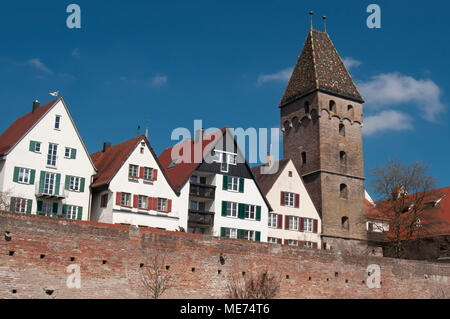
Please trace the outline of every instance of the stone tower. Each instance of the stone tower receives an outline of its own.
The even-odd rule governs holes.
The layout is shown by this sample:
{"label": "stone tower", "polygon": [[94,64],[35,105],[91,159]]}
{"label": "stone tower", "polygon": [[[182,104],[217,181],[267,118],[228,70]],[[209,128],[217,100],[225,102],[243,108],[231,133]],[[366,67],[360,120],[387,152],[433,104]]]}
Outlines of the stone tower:
{"label": "stone tower", "polygon": [[291,158],[302,175],[309,193],[322,218],[322,229],[324,248],[329,249],[349,250],[356,252],[366,248],[365,202],[362,133],[363,117],[362,106],[364,102],[344,64],[327,33],[314,30],[310,30],[303,49],[300,55],[279,107],[281,112],[281,125],[283,133],[284,158]]}

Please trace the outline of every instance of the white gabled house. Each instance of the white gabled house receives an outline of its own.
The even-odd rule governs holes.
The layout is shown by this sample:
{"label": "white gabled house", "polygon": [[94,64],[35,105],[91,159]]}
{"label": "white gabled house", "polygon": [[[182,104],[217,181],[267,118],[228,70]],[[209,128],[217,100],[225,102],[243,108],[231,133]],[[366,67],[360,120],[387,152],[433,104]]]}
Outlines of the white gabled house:
{"label": "white gabled house", "polygon": [[197,131],[195,138],[186,140],[179,144],[165,150],[159,157],[161,164],[172,184],[180,193],[179,201],[188,216],[186,228],[189,233],[197,233],[223,237],[265,242],[267,241],[267,230],[268,214],[271,209],[258,184],[255,180],[250,168],[229,129],[225,128],[207,135],[202,131]]}
{"label": "white gabled house", "polygon": [[58,98],[45,105],[41,106],[37,101],[33,103],[32,111],[17,119],[0,137],[0,192],[7,194],[10,199],[9,211],[13,212],[63,217],[71,219],[89,220],[91,196],[89,186],[96,171],[92,161],[63,98]]}
{"label": "white gabled house", "polygon": [[187,213],[181,210],[177,200],[177,193],[168,181],[146,136],[142,135],[112,147],[109,143],[105,143],[102,150],[91,155],[98,172],[94,179],[92,186],[93,197],[92,202],[92,216],[91,220],[101,222],[114,224],[131,225],[142,227],[149,227],[170,230],[175,230],[186,225]]}
{"label": "white gabled house", "polygon": [[[278,162],[278,170],[272,174],[264,174],[261,170],[262,166],[253,167],[252,171],[273,209],[269,214],[268,223],[268,242],[295,246],[299,246],[311,248],[321,248],[321,219],[305,187],[302,179],[294,165],[291,159],[286,160],[282,160]],[[266,166],[274,162],[270,155]]]}

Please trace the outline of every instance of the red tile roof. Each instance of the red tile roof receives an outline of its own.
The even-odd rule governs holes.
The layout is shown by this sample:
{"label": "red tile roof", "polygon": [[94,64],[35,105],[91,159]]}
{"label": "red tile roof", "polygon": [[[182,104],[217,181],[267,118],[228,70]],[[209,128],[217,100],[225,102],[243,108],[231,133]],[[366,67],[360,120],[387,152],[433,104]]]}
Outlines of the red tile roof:
{"label": "red tile roof", "polygon": [[33,113],[33,112],[28,113],[17,119],[6,129],[0,137],[0,155],[7,154],[29,131],[33,126],[62,98],[58,98],[40,107]]}
{"label": "red tile roof", "polygon": [[[195,148],[200,146],[203,154],[208,154],[219,140],[225,134],[227,127],[220,130],[204,135],[202,145],[195,144],[193,139],[189,139],[182,142],[163,151],[159,158],[159,160],[168,178],[174,187],[179,191],[188,179],[201,163],[196,162],[193,157],[195,152]],[[179,162],[169,169],[169,165],[173,162],[172,151],[176,146],[178,151],[178,149],[190,149],[191,151],[190,158],[183,154],[183,159]],[[217,139],[216,136],[220,136]]]}
{"label": "red tile roof", "polygon": [[290,160],[288,159],[283,159],[278,162],[279,167],[277,172],[274,174],[261,174],[261,167],[265,166],[264,165],[258,166],[256,166],[251,169],[253,174],[255,177],[261,188],[261,189],[266,196],[282,172]]}
{"label": "red tile roof", "polygon": [[170,186],[176,191],[162,168],[154,151],[145,135],[141,135],[122,143],[109,147],[105,152],[99,151],[91,155],[91,157],[98,171],[98,172],[94,177],[92,188],[97,188],[109,184],[118,171],[123,165],[131,154],[143,139],[149,148],[159,167],[159,169],[168,181]]}

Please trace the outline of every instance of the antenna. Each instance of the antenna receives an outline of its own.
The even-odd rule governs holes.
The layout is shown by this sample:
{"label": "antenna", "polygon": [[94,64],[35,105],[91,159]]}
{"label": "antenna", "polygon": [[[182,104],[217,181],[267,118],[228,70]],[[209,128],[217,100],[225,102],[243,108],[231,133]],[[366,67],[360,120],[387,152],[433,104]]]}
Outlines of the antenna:
{"label": "antenna", "polygon": [[148,140],[149,130],[149,126],[150,118],[146,118],[146,128],[145,135]]}
{"label": "antenna", "polygon": [[314,12],[312,11],[309,12],[310,18],[310,28],[312,31],[313,27],[313,16]]}
{"label": "antenna", "polygon": [[140,134],[140,129],[141,129],[140,125],[138,125],[137,130],[137,136],[141,135]]}
{"label": "antenna", "polygon": [[326,33],[327,32],[327,28],[326,21],[327,17],[325,16],[321,17],[323,18],[324,24],[324,32]]}

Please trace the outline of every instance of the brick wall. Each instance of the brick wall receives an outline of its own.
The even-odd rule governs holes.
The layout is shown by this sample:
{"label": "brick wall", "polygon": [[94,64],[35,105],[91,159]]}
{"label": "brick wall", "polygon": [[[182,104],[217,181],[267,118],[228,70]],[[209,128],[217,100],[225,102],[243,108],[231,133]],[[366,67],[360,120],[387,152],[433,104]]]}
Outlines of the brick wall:
{"label": "brick wall", "polygon": [[[332,251],[309,250],[292,247],[213,238],[205,236],[146,229],[139,230],[123,226],[111,225],[0,213],[0,298],[143,298],[147,296],[140,279],[141,265],[147,263],[148,258],[164,249],[169,252],[165,272],[169,272],[174,279],[174,287],[168,291],[165,297],[190,298],[226,298],[227,277],[234,274],[247,276],[253,272],[267,267],[270,271],[282,275],[281,298],[439,298],[450,296],[450,266],[446,265],[362,256],[353,256]],[[68,289],[66,285],[66,267],[71,264],[79,264],[81,268],[82,284],[81,289]],[[382,289],[369,289],[364,282],[367,278],[366,267],[371,264],[381,265]],[[220,263],[220,253],[225,259],[225,265]],[[50,297],[45,291],[54,290]]]}

